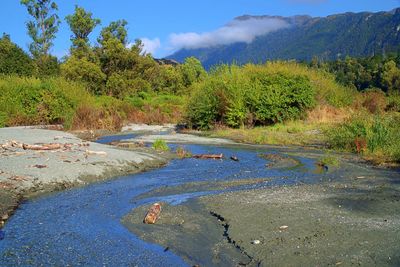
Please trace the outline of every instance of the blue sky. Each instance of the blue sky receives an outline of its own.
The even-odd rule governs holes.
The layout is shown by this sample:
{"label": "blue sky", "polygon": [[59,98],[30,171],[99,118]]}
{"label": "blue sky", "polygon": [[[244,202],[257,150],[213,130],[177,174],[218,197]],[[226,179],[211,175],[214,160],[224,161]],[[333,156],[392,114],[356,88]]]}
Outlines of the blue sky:
{"label": "blue sky", "polygon": [[[168,55],[175,49],[200,43],[204,44],[204,39],[215,38],[227,35],[228,28],[223,27],[235,17],[245,14],[254,15],[274,15],[289,16],[303,14],[314,16],[326,16],[332,14],[347,12],[375,11],[387,11],[400,6],[400,0],[253,0],[203,0],[199,1],[179,0],[149,0],[145,1],[125,0],[55,0],[59,6],[59,15],[63,20],[52,50],[53,54],[60,57],[68,53],[70,32],[64,20],[66,15],[73,13],[75,5],[79,5],[92,12],[94,16],[102,20],[102,26],[106,26],[111,20],[124,19],[128,20],[129,38],[132,42],[138,38],[144,38],[149,52],[153,52],[156,57],[162,57]],[[0,16],[0,34],[4,32],[10,34],[13,41],[26,50],[30,41],[26,33],[25,22],[30,19],[24,7],[19,4],[20,0],[4,0],[1,5]],[[92,44],[96,39],[101,27],[98,27],[91,35]],[[241,27],[242,33],[252,29],[252,25]],[[275,27],[282,27],[275,24],[280,22],[273,21]]]}

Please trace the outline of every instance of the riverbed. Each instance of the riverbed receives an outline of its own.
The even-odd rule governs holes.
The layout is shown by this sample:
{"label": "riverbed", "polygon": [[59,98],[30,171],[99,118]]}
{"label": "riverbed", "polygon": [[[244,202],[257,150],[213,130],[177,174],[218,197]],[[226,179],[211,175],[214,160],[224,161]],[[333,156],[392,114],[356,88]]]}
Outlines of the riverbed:
{"label": "riverbed", "polygon": [[[224,154],[224,160],[174,159],[164,167],[143,173],[125,176],[29,200],[23,203],[1,232],[0,251],[0,266],[79,265],[98,266],[189,266],[198,264],[202,266],[228,266],[241,265],[254,266],[349,265],[356,264],[397,266],[400,262],[400,250],[399,171],[377,169],[359,162],[352,155],[334,154],[340,161],[340,166],[326,166],[322,168],[317,164],[325,152],[304,149],[228,144],[220,145],[183,144],[184,148],[194,154]],[[155,202],[162,202],[163,210],[159,222],[155,225],[144,225],[142,221],[148,207]],[[272,154],[288,159],[286,163],[274,164],[265,158],[263,154]],[[238,161],[230,160],[231,155],[237,157]],[[170,144],[173,150],[179,145]]]}

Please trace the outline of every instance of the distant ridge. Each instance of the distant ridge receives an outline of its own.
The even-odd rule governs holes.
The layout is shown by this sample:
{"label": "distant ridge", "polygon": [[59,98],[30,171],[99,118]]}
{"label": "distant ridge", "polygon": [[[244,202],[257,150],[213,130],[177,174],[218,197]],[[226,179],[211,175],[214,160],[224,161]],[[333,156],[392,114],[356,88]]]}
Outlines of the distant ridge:
{"label": "distant ridge", "polygon": [[282,60],[292,59],[310,61],[313,57],[317,57],[321,60],[331,60],[347,56],[362,57],[396,51],[400,50],[400,7],[391,11],[373,13],[369,12],[355,13],[351,12],[323,17],[297,16],[290,17],[270,16],[256,16],[244,15],[234,19],[238,21],[253,19],[273,18],[283,20],[290,24],[290,27],[281,29],[258,37],[250,43],[236,43],[205,48],[191,49],[182,49],[166,58],[182,62],[188,57],[193,56],[197,57],[207,69],[218,63],[230,63],[234,62],[241,64],[250,62],[261,63],[267,60],[284,59]]}

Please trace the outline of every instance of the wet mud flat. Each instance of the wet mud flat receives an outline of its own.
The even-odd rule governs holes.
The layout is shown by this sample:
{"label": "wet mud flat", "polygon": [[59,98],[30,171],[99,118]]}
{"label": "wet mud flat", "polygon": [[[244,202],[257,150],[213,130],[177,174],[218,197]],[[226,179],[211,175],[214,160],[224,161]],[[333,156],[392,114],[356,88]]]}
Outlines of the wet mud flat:
{"label": "wet mud flat", "polygon": [[205,196],[176,205],[164,204],[160,219],[155,225],[144,225],[141,220],[149,207],[145,205],[134,210],[122,219],[122,223],[131,231],[146,241],[162,245],[167,250],[171,250],[190,264],[204,266],[400,266],[400,178],[382,178],[374,176],[355,176],[346,180],[319,184],[274,187],[240,191]]}

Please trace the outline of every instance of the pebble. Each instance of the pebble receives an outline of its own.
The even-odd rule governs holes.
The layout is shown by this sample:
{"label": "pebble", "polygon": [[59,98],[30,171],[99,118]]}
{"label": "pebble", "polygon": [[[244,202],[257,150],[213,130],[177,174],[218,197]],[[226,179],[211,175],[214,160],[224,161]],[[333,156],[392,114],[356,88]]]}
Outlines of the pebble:
{"label": "pebble", "polygon": [[284,225],[278,228],[281,230],[285,230],[289,227],[286,225]]}
{"label": "pebble", "polygon": [[253,240],[251,243],[255,245],[257,245],[261,243],[261,241],[259,240]]}

